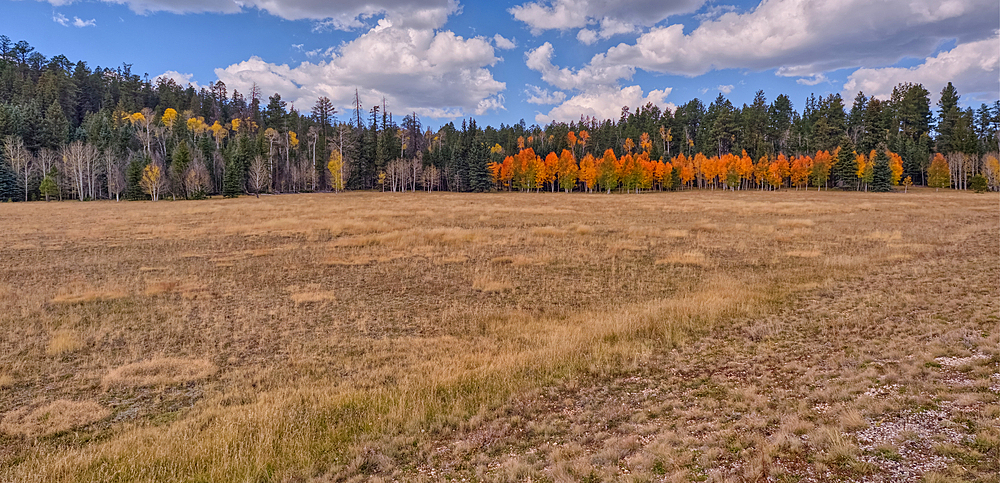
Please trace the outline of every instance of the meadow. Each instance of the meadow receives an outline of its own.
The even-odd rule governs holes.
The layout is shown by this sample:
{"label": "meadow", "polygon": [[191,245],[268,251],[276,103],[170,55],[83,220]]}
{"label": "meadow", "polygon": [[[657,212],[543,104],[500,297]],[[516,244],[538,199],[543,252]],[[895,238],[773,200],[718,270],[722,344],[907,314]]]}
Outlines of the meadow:
{"label": "meadow", "polygon": [[0,481],[39,482],[120,481],[232,482],[397,481],[1000,481],[1000,200],[997,195],[918,189],[903,193],[709,191],[600,195],[552,193],[323,193],[184,202],[4,203],[0,210]]}

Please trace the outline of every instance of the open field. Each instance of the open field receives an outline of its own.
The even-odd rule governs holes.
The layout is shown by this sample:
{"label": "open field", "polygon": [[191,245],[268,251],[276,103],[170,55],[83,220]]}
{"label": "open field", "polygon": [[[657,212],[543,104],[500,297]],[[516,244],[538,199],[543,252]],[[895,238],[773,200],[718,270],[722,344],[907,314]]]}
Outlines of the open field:
{"label": "open field", "polygon": [[636,195],[357,193],[297,195],[188,202],[19,203],[0,206],[0,481],[679,481],[1000,481],[1000,200],[996,195],[915,189],[906,195],[826,192],[688,192]]}

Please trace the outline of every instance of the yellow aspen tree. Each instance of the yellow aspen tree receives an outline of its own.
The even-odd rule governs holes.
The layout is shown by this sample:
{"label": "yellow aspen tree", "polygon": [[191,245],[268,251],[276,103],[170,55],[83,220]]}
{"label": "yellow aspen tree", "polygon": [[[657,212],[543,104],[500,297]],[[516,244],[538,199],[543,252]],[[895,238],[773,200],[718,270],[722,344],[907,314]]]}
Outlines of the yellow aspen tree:
{"label": "yellow aspen tree", "polygon": [[144,167],[140,185],[144,191],[151,196],[152,201],[158,201],[160,192],[163,184],[163,180],[161,168],[155,164],[151,164]]}
{"label": "yellow aspen tree", "polygon": [[331,187],[335,192],[341,192],[344,188],[344,164],[343,159],[338,150],[332,150],[327,167],[331,177],[330,179]]}

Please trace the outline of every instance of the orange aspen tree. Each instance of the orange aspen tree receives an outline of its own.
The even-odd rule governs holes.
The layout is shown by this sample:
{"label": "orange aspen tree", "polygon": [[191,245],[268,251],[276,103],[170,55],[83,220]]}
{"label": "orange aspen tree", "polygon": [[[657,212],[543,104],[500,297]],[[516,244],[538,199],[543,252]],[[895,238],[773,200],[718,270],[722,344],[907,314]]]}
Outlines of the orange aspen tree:
{"label": "orange aspen tree", "polygon": [[778,173],[781,181],[780,185],[784,185],[785,180],[789,179],[790,175],[790,163],[787,157],[783,153],[779,153],[779,154],[775,161],[777,165]]}
{"label": "orange aspen tree", "polygon": [[572,151],[564,149],[559,157],[558,164],[558,176],[560,188],[569,193],[576,185],[579,174],[579,169]]}
{"label": "orange aspen tree", "polygon": [[796,189],[808,187],[808,183],[812,165],[812,158],[805,156],[799,156],[792,162],[791,173],[791,182],[796,188]]}
{"label": "orange aspen tree", "polygon": [[856,175],[858,180],[858,185],[857,189],[859,192],[862,188],[862,184],[867,168],[867,160],[864,154],[858,152],[855,160],[857,167]]}
{"label": "orange aspen tree", "polygon": [[898,186],[900,183],[901,176],[903,172],[903,165],[901,157],[899,154],[891,152],[887,152],[890,159],[890,167],[892,174],[892,178],[891,178],[893,186]]}
{"label": "orange aspen tree", "polygon": [[543,183],[547,183],[551,185],[551,191],[555,192],[556,188],[555,183],[557,177],[558,171],[559,157],[554,152],[550,152],[546,157],[544,161],[544,176]]}
{"label": "orange aspen tree", "polygon": [[819,191],[828,181],[832,166],[832,157],[828,151],[818,151],[812,164],[810,176]]}
{"label": "orange aspen tree", "polygon": [[766,182],[768,182],[768,173],[771,163],[766,154],[759,158],[758,162],[754,164],[753,173],[754,181],[756,184],[758,189],[763,189]]}
{"label": "orange aspen tree", "polygon": [[781,167],[779,161],[775,160],[776,161],[771,162],[767,170],[767,182],[773,190],[777,190],[782,186],[783,182],[783,178],[781,174]]}
{"label": "orange aspen tree", "polygon": [[608,148],[598,162],[597,167],[597,184],[608,193],[618,185],[618,179],[616,167],[618,164],[618,160],[613,150]]}
{"label": "orange aspen tree", "polygon": [[596,162],[595,158],[591,154],[587,153],[580,162],[579,178],[585,185],[587,191],[592,192],[596,184],[597,175]]}
{"label": "orange aspen tree", "polygon": [[935,188],[936,191],[942,188],[948,188],[950,185],[950,168],[944,155],[936,152],[928,169],[928,185]]}

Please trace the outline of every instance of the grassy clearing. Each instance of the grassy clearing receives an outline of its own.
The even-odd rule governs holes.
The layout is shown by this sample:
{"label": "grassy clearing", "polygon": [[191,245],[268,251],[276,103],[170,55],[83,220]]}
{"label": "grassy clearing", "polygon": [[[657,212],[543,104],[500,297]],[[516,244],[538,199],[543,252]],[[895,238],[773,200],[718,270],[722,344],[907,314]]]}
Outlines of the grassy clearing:
{"label": "grassy clearing", "polygon": [[890,479],[903,473],[988,481],[997,446],[997,318],[996,196],[918,191],[905,196],[856,193],[673,193],[637,196],[494,195],[349,193],[284,196],[186,203],[17,204],[0,206],[15,243],[0,247],[0,388],[0,481],[285,481],[385,479],[435,481],[446,478],[498,481],[620,481]]}

